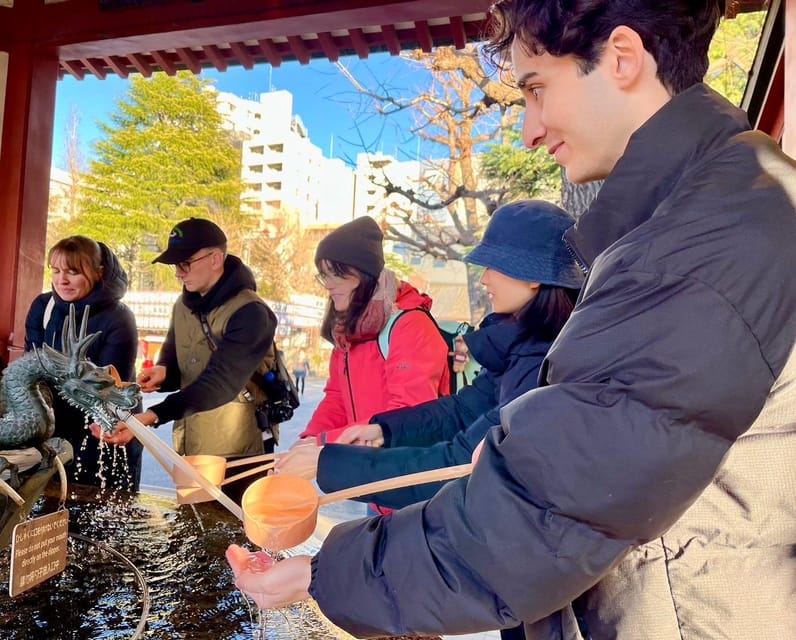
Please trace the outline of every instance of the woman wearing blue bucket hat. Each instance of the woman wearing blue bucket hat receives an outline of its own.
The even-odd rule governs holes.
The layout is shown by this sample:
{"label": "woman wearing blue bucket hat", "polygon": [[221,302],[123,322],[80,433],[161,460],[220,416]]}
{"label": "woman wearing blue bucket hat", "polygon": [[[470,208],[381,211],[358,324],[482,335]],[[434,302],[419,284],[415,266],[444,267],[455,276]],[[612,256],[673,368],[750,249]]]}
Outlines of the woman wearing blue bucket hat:
{"label": "woman wearing blue bucket hat", "polygon": [[[448,396],[419,405],[376,414],[368,424],[350,427],[336,444],[293,450],[277,464],[279,471],[312,477],[316,471],[319,487],[328,492],[384,478],[469,462],[476,446],[492,426],[499,424],[499,407],[536,386],[539,370],[546,352],[571,313],[583,276],[563,242],[562,236],[575,220],[556,205],[538,200],[526,200],[502,206],[493,215],[480,242],[464,260],[485,268],[481,280],[493,308],[477,330],[463,337],[467,350],[484,367],[472,385],[464,387],[454,396]],[[443,483],[433,483],[366,496],[358,499],[397,509],[428,498],[438,491]],[[522,638],[522,630],[504,630],[504,638]]]}

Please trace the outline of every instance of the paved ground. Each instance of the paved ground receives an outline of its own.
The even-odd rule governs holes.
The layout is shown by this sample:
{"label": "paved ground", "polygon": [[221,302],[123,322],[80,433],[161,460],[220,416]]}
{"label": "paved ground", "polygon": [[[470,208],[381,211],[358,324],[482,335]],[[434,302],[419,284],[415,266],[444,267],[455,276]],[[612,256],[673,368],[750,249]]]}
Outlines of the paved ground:
{"label": "paved ground", "polygon": [[[286,450],[297,438],[298,434],[302,431],[322,397],[325,380],[313,377],[307,379],[301,405],[296,411],[293,418],[281,427],[281,441],[276,451]],[[142,491],[154,493],[164,493],[168,495],[175,495],[172,479],[145,449],[142,470]],[[362,517],[366,514],[366,505],[351,501],[323,507],[323,513],[333,519],[342,521]],[[489,633],[444,637],[452,640],[497,640],[500,635],[496,632]],[[171,445],[171,423],[165,423],[155,431],[164,441]],[[145,407],[158,403],[164,395],[156,393],[144,395]]]}

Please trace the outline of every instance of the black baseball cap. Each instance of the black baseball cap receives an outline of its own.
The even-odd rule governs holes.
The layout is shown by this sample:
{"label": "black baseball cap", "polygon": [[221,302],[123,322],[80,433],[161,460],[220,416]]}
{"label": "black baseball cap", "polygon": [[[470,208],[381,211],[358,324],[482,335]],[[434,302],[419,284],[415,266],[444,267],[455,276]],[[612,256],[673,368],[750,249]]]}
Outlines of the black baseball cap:
{"label": "black baseball cap", "polygon": [[177,224],[170,232],[167,249],[153,260],[152,263],[176,264],[185,261],[202,248],[226,246],[227,239],[223,231],[215,224],[209,220],[198,218],[191,218]]}

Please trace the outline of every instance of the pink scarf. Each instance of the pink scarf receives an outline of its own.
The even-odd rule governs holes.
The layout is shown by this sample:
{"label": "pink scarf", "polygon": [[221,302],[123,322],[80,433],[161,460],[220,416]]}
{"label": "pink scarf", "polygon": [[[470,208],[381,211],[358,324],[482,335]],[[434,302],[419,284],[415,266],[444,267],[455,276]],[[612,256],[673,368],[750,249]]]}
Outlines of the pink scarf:
{"label": "pink scarf", "polygon": [[400,283],[391,270],[383,269],[379,277],[377,286],[370,301],[356,323],[354,334],[344,334],[345,328],[343,324],[338,322],[335,326],[333,332],[335,346],[345,350],[355,343],[375,339],[392,315],[398,311],[396,301],[398,289]]}

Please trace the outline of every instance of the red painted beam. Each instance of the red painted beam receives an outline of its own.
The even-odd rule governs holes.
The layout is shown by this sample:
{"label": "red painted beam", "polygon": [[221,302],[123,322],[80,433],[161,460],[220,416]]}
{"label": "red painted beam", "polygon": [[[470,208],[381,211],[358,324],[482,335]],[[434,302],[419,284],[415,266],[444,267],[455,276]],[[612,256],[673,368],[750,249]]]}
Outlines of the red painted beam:
{"label": "red painted beam", "polygon": [[309,63],[311,59],[311,55],[304,43],[303,39],[299,36],[288,36],[288,41],[291,50],[298,61],[303,65],[305,65]]}
{"label": "red painted beam", "polygon": [[153,50],[150,54],[161,70],[170,76],[174,76],[176,74],[177,70],[176,64],[172,61],[169,53],[165,51]]}
{"label": "red painted beam", "polygon": [[785,122],[785,59],[782,55],[778,62],[758,119],[757,128],[766,133],[779,142],[781,142],[784,130]]}
{"label": "red painted beam", "polygon": [[327,58],[332,62],[336,62],[339,58],[340,54],[331,34],[327,32],[321,32],[317,34],[320,46]]}
{"label": "red painted beam", "polygon": [[433,41],[429,27],[428,22],[424,20],[419,20],[415,22],[415,26],[418,40],[421,50],[426,53],[430,53],[433,46]]}
{"label": "red painted beam", "polygon": [[349,33],[351,38],[352,45],[360,59],[365,59],[369,56],[370,50],[364,34],[362,30],[358,28],[349,29]]}
{"label": "red painted beam", "polygon": [[282,59],[281,55],[274,44],[269,39],[262,39],[257,41],[260,49],[270,64],[275,68],[279,67],[281,65]]}
{"label": "red painted beam", "polygon": [[226,71],[228,65],[221,50],[215,45],[206,45],[202,47],[208,59],[215,67],[218,71],[222,72]]}
{"label": "red painted beam", "polygon": [[466,46],[467,38],[462,17],[460,16],[450,16],[450,23],[451,35],[456,49],[462,49]]}
{"label": "red painted beam", "polygon": [[135,53],[128,55],[128,60],[135,69],[145,77],[148,78],[152,76],[154,70],[142,54]]}
{"label": "red painted beam", "polygon": [[230,48],[236,58],[242,65],[245,69],[250,70],[254,67],[255,61],[245,44],[241,42],[229,42]]}
{"label": "red painted beam", "polygon": [[177,56],[187,68],[195,74],[200,73],[202,68],[200,61],[194,52],[189,48],[180,47],[176,49]]}
{"label": "red painted beam", "polygon": [[113,69],[116,74],[125,80],[129,74],[128,63],[127,59],[116,56],[109,56],[104,58],[105,61],[108,66]]}
{"label": "red painted beam", "polygon": [[64,68],[74,77],[78,80],[83,80],[85,75],[84,70],[72,61],[63,61],[59,64]]}
{"label": "red painted beam", "polygon": [[396,30],[392,24],[382,24],[381,27],[382,34],[386,45],[391,55],[396,56],[401,52],[401,44],[398,38]]}
{"label": "red painted beam", "polygon": [[[59,46],[61,58],[69,59],[127,54],[133,51],[144,52],[219,43],[237,42],[311,33],[330,32],[368,26],[483,13],[488,10],[492,0],[417,0],[402,2],[391,0],[355,0],[345,3],[329,0],[297,3],[291,0],[275,0],[265,3],[260,0],[205,0],[191,4],[188,11],[182,2],[165,3],[154,11],[149,7],[112,11],[99,11],[96,0],[72,0],[62,3],[38,5],[36,43]],[[14,37],[13,26],[5,23],[0,26],[0,43]]]}
{"label": "red painted beam", "polygon": [[80,61],[82,65],[95,76],[100,79],[104,79],[108,73],[103,66],[97,63],[92,59],[81,59]]}

